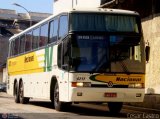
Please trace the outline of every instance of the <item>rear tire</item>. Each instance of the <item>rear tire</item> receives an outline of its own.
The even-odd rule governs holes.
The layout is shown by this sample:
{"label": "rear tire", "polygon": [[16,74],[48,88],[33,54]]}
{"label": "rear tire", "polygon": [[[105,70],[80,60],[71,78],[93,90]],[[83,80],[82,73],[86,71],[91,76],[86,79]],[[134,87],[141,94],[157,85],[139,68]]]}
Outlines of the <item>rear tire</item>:
{"label": "rear tire", "polygon": [[122,102],[108,102],[108,107],[111,114],[119,114],[122,108],[123,104]]}
{"label": "rear tire", "polygon": [[21,81],[19,89],[19,93],[20,103],[23,104],[27,104],[29,102],[29,98],[24,97],[24,91],[23,82]]}
{"label": "rear tire", "polygon": [[15,83],[14,90],[14,98],[16,103],[20,103],[19,92],[18,87],[18,83]]}

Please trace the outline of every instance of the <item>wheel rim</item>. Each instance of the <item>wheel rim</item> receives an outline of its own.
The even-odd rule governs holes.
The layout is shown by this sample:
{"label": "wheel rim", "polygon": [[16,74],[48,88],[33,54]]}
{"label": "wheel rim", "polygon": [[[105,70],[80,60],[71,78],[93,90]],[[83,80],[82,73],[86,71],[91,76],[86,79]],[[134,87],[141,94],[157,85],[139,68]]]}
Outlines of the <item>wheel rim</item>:
{"label": "wheel rim", "polygon": [[56,84],[54,92],[54,101],[55,107],[58,105],[59,101],[59,91],[58,84]]}

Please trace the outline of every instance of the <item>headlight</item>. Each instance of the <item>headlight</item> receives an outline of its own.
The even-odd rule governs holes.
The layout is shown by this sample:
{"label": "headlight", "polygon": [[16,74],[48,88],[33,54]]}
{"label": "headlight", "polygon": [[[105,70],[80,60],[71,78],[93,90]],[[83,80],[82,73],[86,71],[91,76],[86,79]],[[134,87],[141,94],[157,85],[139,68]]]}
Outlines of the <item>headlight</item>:
{"label": "headlight", "polygon": [[130,88],[144,88],[144,84],[142,83],[132,83],[127,86]]}
{"label": "headlight", "polygon": [[135,83],[135,88],[143,88],[143,84],[139,83],[137,83],[136,85]]}
{"label": "headlight", "polygon": [[91,87],[91,82],[72,82],[72,87]]}
{"label": "headlight", "polygon": [[130,84],[129,83],[128,88],[134,88],[135,86],[135,84]]}

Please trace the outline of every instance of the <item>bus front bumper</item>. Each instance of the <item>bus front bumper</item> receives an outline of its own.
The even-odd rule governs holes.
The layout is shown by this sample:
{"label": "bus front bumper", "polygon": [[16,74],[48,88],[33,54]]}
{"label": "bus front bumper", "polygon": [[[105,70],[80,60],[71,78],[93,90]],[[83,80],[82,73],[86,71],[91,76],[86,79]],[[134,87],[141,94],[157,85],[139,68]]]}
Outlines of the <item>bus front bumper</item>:
{"label": "bus front bumper", "polygon": [[145,90],[143,89],[136,89],[120,88],[106,88],[108,89],[104,88],[72,88],[69,92],[69,101],[72,102],[143,102],[144,96],[144,94]]}

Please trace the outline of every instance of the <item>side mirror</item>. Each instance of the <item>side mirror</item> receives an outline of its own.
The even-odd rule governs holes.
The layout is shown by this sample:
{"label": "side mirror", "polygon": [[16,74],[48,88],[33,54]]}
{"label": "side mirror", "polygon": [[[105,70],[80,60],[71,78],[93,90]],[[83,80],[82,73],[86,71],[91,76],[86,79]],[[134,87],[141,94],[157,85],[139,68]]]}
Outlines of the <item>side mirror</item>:
{"label": "side mirror", "polygon": [[145,50],[146,56],[146,61],[148,62],[149,61],[150,53],[150,46],[146,46]]}

